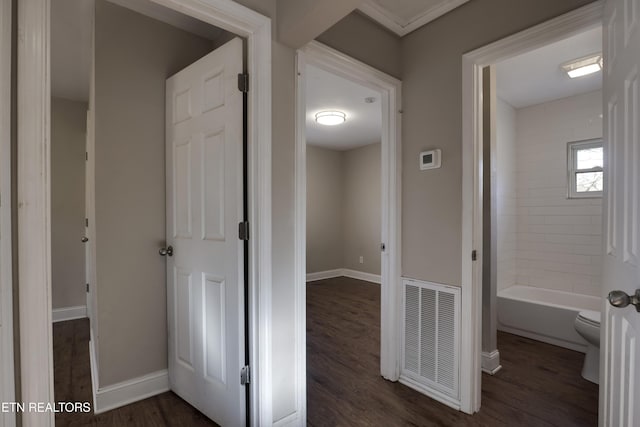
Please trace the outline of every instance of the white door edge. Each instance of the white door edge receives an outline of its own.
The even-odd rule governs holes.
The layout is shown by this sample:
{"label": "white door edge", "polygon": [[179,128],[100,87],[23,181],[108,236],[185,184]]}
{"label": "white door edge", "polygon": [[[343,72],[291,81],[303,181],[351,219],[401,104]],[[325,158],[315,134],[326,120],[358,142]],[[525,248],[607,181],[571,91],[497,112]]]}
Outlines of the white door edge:
{"label": "white door edge", "polygon": [[297,52],[296,107],[295,180],[295,224],[294,239],[295,251],[296,357],[296,411],[301,415],[297,418],[306,424],[306,201],[306,122],[305,65],[310,64],[380,92],[383,111],[381,147],[382,157],[382,227],[381,240],[386,245],[381,264],[381,359],[380,373],[383,377],[392,381],[398,381],[400,373],[400,332],[399,305],[401,240],[401,143],[401,81],[316,41],[312,41]]}
{"label": "white door edge", "polygon": [[[8,0],[0,0],[0,7],[0,67],[0,194],[0,402],[15,402],[13,321],[12,258],[11,187],[11,134],[10,130],[11,116],[11,35],[12,31],[11,12],[12,2]],[[0,427],[10,427],[16,425],[16,418],[14,413],[9,412],[0,414]]]}
{"label": "white door edge", "polygon": [[[50,105],[49,54],[50,50],[49,15],[51,0],[35,0],[27,2],[19,2],[19,24],[24,36],[18,42],[18,66],[21,78],[18,84],[19,111],[18,120],[18,150],[22,158],[30,160],[21,164],[18,169],[19,198],[29,209],[22,209],[19,215],[21,223],[30,225],[19,229],[18,242],[22,253],[29,254],[19,266],[21,303],[20,308],[21,334],[21,352],[22,393],[21,400],[46,403],[53,401],[52,333],[51,329],[50,212],[48,205],[51,196],[48,172],[51,160],[38,153],[48,153],[50,148]],[[250,242],[250,345],[253,382],[250,395],[252,425],[270,425],[272,420],[271,341],[271,130],[271,19],[235,2],[224,0],[209,0],[205,3],[195,0],[153,0],[158,3],[246,38],[248,42],[248,70],[250,77],[249,108],[249,197],[252,238]],[[53,414],[24,413],[23,418],[24,425],[41,426],[54,426]]]}
{"label": "white door edge", "polygon": [[[482,69],[486,66],[559,40],[602,24],[603,10],[603,2],[599,0],[585,6],[465,54],[462,58],[462,75],[463,135],[462,154],[463,158],[462,227],[462,298],[460,383],[462,411],[471,414],[480,410],[481,390],[482,273],[482,99]],[[477,261],[471,261],[471,251],[477,250]]]}

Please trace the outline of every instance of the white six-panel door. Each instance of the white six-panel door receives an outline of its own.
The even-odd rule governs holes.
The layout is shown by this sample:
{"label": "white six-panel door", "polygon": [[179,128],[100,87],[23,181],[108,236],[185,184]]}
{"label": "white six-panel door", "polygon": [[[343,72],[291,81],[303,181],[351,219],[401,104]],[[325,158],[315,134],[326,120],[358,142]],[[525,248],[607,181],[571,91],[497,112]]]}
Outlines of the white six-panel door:
{"label": "white six-panel door", "polygon": [[240,373],[244,360],[243,242],[238,239],[238,223],[242,221],[243,194],[242,147],[243,140],[242,111],[242,94],[238,89],[238,74],[242,72],[242,41],[236,38],[168,79],[166,89],[167,244],[173,246],[173,256],[167,256],[169,355],[169,376],[172,390],[222,426],[241,426],[245,424],[245,389],[240,383]]}
{"label": "white six-panel door", "polygon": [[[605,253],[603,285],[605,296],[612,290],[621,290],[632,296],[640,286],[640,145],[639,137],[640,119],[639,91],[640,45],[640,0],[607,0],[605,7],[604,28],[604,92],[605,131],[607,168],[605,194]],[[600,426],[640,426],[640,318],[640,314],[633,305],[622,308],[615,308],[605,301],[601,335],[601,369]]]}

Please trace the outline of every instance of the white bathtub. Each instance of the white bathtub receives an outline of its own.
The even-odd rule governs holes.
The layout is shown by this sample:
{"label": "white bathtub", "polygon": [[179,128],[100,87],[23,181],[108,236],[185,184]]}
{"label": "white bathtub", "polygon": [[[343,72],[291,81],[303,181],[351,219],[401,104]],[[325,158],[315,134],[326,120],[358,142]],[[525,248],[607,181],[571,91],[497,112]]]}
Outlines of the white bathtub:
{"label": "white bathtub", "polygon": [[596,297],[582,295],[565,292],[525,286],[516,285],[505,289],[498,292],[498,330],[507,332],[582,352],[586,351],[586,341],[575,332],[574,321],[578,313],[583,310],[601,311],[601,299]]}

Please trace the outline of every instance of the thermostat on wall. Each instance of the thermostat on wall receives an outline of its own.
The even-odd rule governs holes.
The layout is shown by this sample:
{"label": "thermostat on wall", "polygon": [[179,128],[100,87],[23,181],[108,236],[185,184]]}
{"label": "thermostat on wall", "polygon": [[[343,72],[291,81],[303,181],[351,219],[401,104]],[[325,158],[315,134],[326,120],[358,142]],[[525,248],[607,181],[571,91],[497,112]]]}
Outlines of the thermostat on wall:
{"label": "thermostat on wall", "polygon": [[419,158],[419,162],[420,170],[426,170],[431,169],[440,168],[441,164],[441,149],[435,149],[433,150],[425,151],[420,153]]}

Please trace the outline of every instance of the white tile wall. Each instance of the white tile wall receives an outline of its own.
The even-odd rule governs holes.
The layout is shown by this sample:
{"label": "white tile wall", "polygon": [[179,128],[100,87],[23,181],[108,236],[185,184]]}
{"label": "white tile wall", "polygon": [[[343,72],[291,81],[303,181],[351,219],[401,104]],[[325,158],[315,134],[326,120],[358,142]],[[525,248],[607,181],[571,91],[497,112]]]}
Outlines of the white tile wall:
{"label": "white tile wall", "polygon": [[492,180],[495,178],[497,227],[497,289],[501,290],[515,284],[517,275],[516,269],[517,225],[516,178],[516,110],[507,103],[498,98],[497,105],[496,140],[492,176]]}
{"label": "white tile wall", "polygon": [[[515,284],[549,288],[596,296],[600,295],[602,272],[602,227],[601,222],[602,206],[601,199],[567,199],[567,142],[602,137],[602,95],[600,91],[594,92],[521,109],[516,111],[515,165],[516,199],[516,242],[515,255],[516,271]],[[512,220],[506,220],[503,224],[499,223],[498,228],[512,229]]]}

